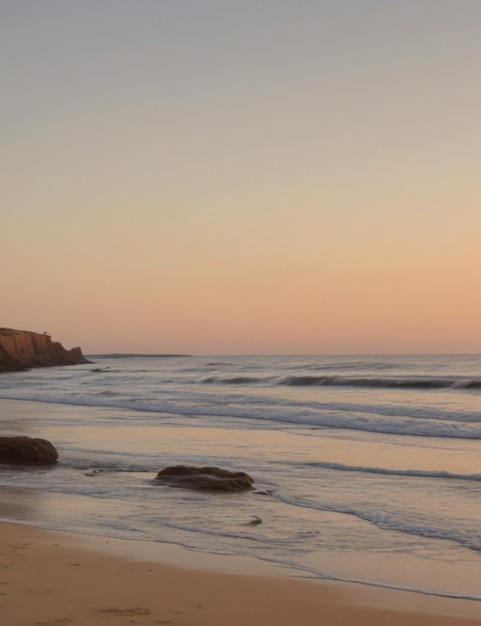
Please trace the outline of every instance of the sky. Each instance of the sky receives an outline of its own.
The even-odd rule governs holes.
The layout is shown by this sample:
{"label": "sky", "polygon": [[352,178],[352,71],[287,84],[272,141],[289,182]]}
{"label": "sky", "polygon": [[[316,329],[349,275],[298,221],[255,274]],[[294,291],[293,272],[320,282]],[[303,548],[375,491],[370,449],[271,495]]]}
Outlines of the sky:
{"label": "sky", "polygon": [[481,353],[481,2],[477,0],[241,0],[0,0],[0,169],[0,326],[48,333],[66,347],[80,345],[86,354],[113,352],[237,354]]}

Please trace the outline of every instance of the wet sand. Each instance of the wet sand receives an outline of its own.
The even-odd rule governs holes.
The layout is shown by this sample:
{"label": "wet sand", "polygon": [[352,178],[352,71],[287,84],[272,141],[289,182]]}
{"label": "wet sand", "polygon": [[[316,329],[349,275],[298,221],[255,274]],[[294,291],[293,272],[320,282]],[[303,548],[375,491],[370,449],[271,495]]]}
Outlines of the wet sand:
{"label": "wet sand", "polygon": [[[88,538],[65,533],[40,530],[21,524],[1,523],[0,528],[0,623],[4,626],[58,626],[69,624],[80,626],[164,625],[177,626],[308,626],[468,626],[481,625],[481,606],[479,602],[424,596],[419,594],[371,588],[363,586],[294,579],[289,576],[275,575],[266,567],[266,575],[251,575],[208,571],[214,562],[206,559],[206,569],[202,570],[203,555],[189,553],[179,560],[183,567],[174,566],[175,550],[165,562],[159,562],[159,555],[154,548],[150,557],[145,542],[114,542],[97,539],[97,544]],[[227,570],[236,571],[237,566],[229,567],[229,557],[216,557],[225,561]],[[136,545],[142,549],[134,558]],[[192,568],[188,567],[189,554],[192,558]]]}

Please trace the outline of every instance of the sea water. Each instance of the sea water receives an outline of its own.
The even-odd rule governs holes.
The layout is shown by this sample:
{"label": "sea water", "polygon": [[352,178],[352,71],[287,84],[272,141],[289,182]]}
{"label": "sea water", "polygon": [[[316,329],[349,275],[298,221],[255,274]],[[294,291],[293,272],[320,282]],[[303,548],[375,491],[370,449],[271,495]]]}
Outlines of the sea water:
{"label": "sea water", "polygon": [[[179,544],[198,553],[244,555],[296,569],[298,575],[362,583],[481,600],[481,356],[312,356],[232,357],[105,355],[91,357],[92,365],[38,369],[0,375],[0,422],[2,434],[25,434],[50,439],[60,452],[59,464],[48,468],[14,468],[5,466],[0,469],[0,517],[5,520],[24,521],[46,528],[110,537]],[[255,479],[254,490],[242,493],[213,493],[170,488],[154,480],[160,469],[173,464],[206,465],[246,471]],[[263,522],[250,525],[255,516]]]}

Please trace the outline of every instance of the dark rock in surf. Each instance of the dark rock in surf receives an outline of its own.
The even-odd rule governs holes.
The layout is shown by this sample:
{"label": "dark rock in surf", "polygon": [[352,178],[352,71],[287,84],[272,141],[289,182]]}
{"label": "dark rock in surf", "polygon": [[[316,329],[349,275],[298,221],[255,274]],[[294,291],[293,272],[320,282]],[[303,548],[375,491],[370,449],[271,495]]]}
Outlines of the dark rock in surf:
{"label": "dark rock in surf", "polygon": [[156,479],[170,486],[184,488],[217,491],[224,491],[235,492],[247,490],[251,488],[254,482],[251,476],[244,472],[233,472],[215,467],[201,467],[178,465],[165,468],[157,474]]}
{"label": "dark rock in surf", "polygon": [[4,464],[21,465],[51,465],[56,463],[58,458],[58,452],[51,442],[44,439],[21,436],[6,437],[2,436],[0,439],[0,463]]}

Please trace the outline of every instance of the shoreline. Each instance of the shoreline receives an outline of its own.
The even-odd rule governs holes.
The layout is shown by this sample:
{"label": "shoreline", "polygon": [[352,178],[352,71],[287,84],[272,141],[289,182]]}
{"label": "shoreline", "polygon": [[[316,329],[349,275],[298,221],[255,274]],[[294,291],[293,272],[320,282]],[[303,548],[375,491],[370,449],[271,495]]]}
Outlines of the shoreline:
{"label": "shoreline", "polygon": [[[188,626],[259,626],[272,623],[282,626],[354,625],[385,626],[470,626],[481,625],[481,602],[429,596],[416,593],[305,578],[294,578],[291,570],[282,574],[282,568],[261,567],[255,574],[244,574],[237,558],[193,553],[179,547],[159,546],[155,551],[149,542],[103,538],[39,529],[23,523],[0,522],[0,613],[3,623],[14,626],[74,624],[78,626],[106,626],[122,624]],[[218,561],[213,572],[211,557]],[[179,558],[183,549],[185,558]]]}

